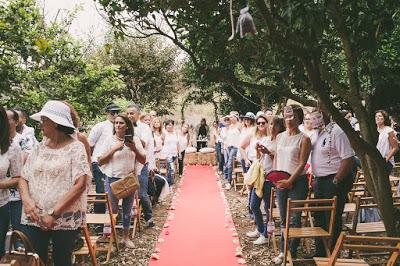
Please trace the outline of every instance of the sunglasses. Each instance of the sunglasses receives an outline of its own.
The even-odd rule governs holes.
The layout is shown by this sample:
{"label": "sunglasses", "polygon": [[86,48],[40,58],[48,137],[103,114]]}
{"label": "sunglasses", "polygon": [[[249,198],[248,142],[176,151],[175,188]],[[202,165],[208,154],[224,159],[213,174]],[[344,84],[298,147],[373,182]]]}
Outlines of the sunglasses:
{"label": "sunglasses", "polygon": [[109,111],[109,114],[114,115],[112,116],[117,115],[119,114],[119,111],[113,110],[114,111]]}
{"label": "sunglasses", "polygon": [[265,125],[267,123],[265,122],[257,122],[257,125]]}

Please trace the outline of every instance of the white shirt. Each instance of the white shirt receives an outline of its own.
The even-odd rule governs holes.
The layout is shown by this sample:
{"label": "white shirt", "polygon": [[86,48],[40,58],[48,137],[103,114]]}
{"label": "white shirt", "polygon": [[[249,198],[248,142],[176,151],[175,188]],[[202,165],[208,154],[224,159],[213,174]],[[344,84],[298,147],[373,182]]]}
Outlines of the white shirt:
{"label": "white shirt", "polygon": [[[268,137],[263,137],[259,142],[260,144],[264,146],[273,154],[275,154],[276,148],[276,141],[272,141],[271,138],[271,136],[266,136]],[[267,174],[273,170],[273,161],[269,155],[266,154],[265,153],[261,159],[261,163],[264,169],[265,174]]]}
{"label": "white shirt", "polygon": [[227,127],[222,127],[224,128],[221,128],[220,134],[220,138],[222,145],[223,143],[222,148],[225,149],[228,147],[227,144]]}
{"label": "white shirt", "polygon": [[101,155],[100,152],[102,149],[102,147],[105,143],[105,141],[108,137],[113,135],[113,123],[108,120],[107,120],[97,124],[92,128],[88,137],[89,146],[94,147],[92,157],[92,162],[97,162],[97,158]]}
{"label": "white shirt", "polygon": [[[379,136],[378,141],[376,146],[384,159],[389,153],[392,147],[391,146],[389,140],[389,133],[394,132],[394,131],[391,127],[387,126],[385,126],[382,130],[378,130],[379,134]],[[389,161],[393,166],[395,164],[394,160],[394,156],[392,156]]]}
{"label": "white shirt", "polygon": [[[22,156],[20,148],[16,142],[12,142],[8,150],[2,155],[0,151],[0,182],[10,178],[21,176],[22,164]],[[10,195],[9,189],[0,189],[0,207],[1,207],[8,203]],[[9,177],[6,176],[9,171]]]}
{"label": "white shirt", "polygon": [[183,152],[187,148],[189,143],[188,142],[188,137],[187,133],[183,135],[182,134],[182,133],[177,134],[180,136],[178,136],[179,142],[179,152]]}
{"label": "white shirt", "polygon": [[324,129],[316,131],[312,136],[311,141],[312,145],[311,158],[311,162],[313,173],[316,177],[326,176],[337,173],[341,163],[341,161],[349,158],[355,155],[354,150],[353,150],[347,137],[343,130],[335,123],[330,123]]}
{"label": "white shirt", "polygon": [[239,146],[240,142],[240,132],[239,125],[230,125],[227,131],[226,137],[226,141],[227,147],[228,147],[232,146],[237,148]]}
{"label": "white shirt", "polygon": [[135,127],[135,134],[136,136],[136,131],[139,131],[137,136],[145,143],[146,159],[146,163],[149,163],[149,169],[155,169],[156,167],[155,163],[154,148],[154,141],[152,132],[149,126],[141,121],[137,121],[137,127]]}
{"label": "white shirt", "polygon": [[[34,128],[30,127],[29,127],[24,124],[22,127],[21,135],[25,137],[26,139],[27,145],[31,146],[32,148],[37,145],[38,145],[39,142],[37,140],[35,136],[35,133]],[[29,141],[29,145],[28,143]]]}
{"label": "white shirt", "polygon": [[[136,161],[136,155],[131,149],[124,145],[122,150],[116,151],[108,162],[99,167],[103,173],[109,177],[122,178],[126,176],[131,172],[135,171],[136,175],[140,175],[140,172],[142,168],[140,164]],[[102,149],[100,152],[99,156],[103,155],[110,151],[119,141],[116,137],[112,135],[106,138]],[[144,150],[142,144],[140,140],[137,136],[133,136],[133,140],[137,149],[142,153]]]}
{"label": "white shirt", "polygon": [[[28,137],[24,136],[21,134],[17,133],[13,139],[13,143],[17,144],[20,147],[21,151],[21,155],[22,161],[23,163],[24,153],[24,152],[31,153],[34,147],[32,145],[32,141],[31,143],[28,139]],[[21,200],[19,192],[17,188],[11,188],[10,191],[10,201],[17,201]]]}
{"label": "white shirt", "polygon": [[[300,163],[300,150],[301,142],[305,134],[301,132],[293,136],[289,136],[288,132],[285,131],[277,135],[276,143],[277,147],[276,152],[276,170],[280,171],[284,171],[292,175]],[[301,175],[305,174],[305,168],[300,174]]]}
{"label": "white shirt", "polygon": [[166,156],[169,157],[177,156],[178,154],[178,141],[179,143],[178,137],[176,132],[172,132],[172,133],[166,131],[164,134],[165,134],[164,143],[164,145],[160,153]]}

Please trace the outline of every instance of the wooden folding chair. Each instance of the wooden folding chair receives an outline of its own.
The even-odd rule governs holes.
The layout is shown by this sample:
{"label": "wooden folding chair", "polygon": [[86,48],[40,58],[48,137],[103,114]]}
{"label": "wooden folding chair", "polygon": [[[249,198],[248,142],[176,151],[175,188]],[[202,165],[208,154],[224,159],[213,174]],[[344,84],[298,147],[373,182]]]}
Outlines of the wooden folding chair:
{"label": "wooden folding chair", "polygon": [[[304,259],[300,260],[301,259],[295,260],[293,259],[289,249],[289,241],[292,239],[301,238],[314,238],[318,237],[322,238],[326,253],[330,255],[329,243],[333,233],[333,229],[334,217],[336,209],[336,196],[332,199],[318,199],[300,200],[296,200],[288,199],[287,203],[286,222],[286,226],[283,231],[284,235],[284,261],[283,265],[287,265],[286,264],[287,259],[291,266],[296,261],[308,261]],[[330,219],[328,231],[321,227],[317,227],[309,226],[311,227],[290,228],[290,215],[292,211],[294,213],[299,212],[303,213],[308,212],[322,212],[330,211]]]}
{"label": "wooden folding chair", "polygon": [[74,256],[81,259],[85,256],[90,255],[92,264],[93,266],[97,266],[96,252],[98,236],[90,236],[89,231],[85,223],[83,226],[82,224],[82,230],[84,234],[83,240],[84,239],[85,240],[85,244],[82,248],[78,250],[73,252],[73,256]]}
{"label": "wooden folding chair", "polygon": [[160,159],[160,158],[156,160],[156,166],[160,174],[166,177],[168,176],[168,159]]}
{"label": "wooden folding chair", "polygon": [[[351,235],[347,235],[343,232],[342,232],[336,244],[331,256],[328,258],[322,258],[318,257],[314,258],[314,261],[317,266],[365,266],[369,265],[365,260],[360,257],[358,258],[339,258],[342,250],[356,251],[358,255],[360,251],[365,251],[369,252],[373,251],[384,252],[388,253],[389,257],[387,261],[386,265],[390,266],[399,265],[395,263],[397,263],[400,252],[400,238],[382,237],[360,236]],[[378,263],[382,265],[382,261]],[[383,256],[378,256],[381,258]]]}
{"label": "wooden folding chair", "polygon": [[[373,222],[359,223],[359,216],[362,209],[373,208],[377,208],[377,204],[374,201],[374,197],[357,197],[355,201],[356,205],[352,220],[352,223],[347,224],[343,225],[348,229],[351,234],[381,234],[387,232],[382,221],[377,222]],[[398,207],[400,206],[400,196],[395,196],[397,197],[393,197],[394,202],[393,204]]]}
{"label": "wooden folding chair", "polygon": [[116,228],[116,216],[117,215],[113,214],[111,203],[109,199],[108,193],[89,193],[87,203],[104,203],[107,205],[108,213],[104,214],[90,213],[86,214],[86,220],[88,225],[93,224],[97,225],[102,224],[102,225],[106,224],[110,224],[112,232],[108,242],[108,247],[105,249],[98,247],[96,251],[106,251],[107,253],[106,261],[107,263],[110,259],[113,244],[114,244],[118,253],[119,251],[118,240]]}
{"label": "wooden folding chair", "polygon": [[234,157],[232,164],[233,164],[232,168],[233,173],[232,171],[233,186],[235,191],[238,191],[238,187],[241,186],[242,188],[244,187],[244,183],[243,170],[239,162]]}
{"label": "wooden folding chair", "polygon": [[277,225],[279,225],[278,229],[279,227],[280,229],[280,215],[278,206],[276,202],[275,201],[276,189],[274,188],[271,189],[270,200],[269,218],[269,222],[273,222],[275,226],[275,230],[272,233],[269,239],[272,240],[273,248],[276,252],[278,249],[278,247],[276,239],[278,235],[275,233],[280,232],[280,230],[276,230],[277,229]]}

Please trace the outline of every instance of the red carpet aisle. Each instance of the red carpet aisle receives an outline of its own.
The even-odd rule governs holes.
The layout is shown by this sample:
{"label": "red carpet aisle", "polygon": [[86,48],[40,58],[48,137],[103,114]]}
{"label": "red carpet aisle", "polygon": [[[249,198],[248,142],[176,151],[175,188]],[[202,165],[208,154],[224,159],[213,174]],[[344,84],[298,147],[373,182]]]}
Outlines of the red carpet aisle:
{"label": "red carpet aisle", "polygon": [[239,242],[223,192],[221,185],[218,181],[213,169],[209,166],[187,166],[185,177],[177,191],[177,195],[174,197],[170,212],[163,230],[160,235],[156,247],[158,259],[152,258],[149,265],[154,266],[190,266],[211,265],[222,266],[243,265],[244,261],[234,255],[240,248]]}

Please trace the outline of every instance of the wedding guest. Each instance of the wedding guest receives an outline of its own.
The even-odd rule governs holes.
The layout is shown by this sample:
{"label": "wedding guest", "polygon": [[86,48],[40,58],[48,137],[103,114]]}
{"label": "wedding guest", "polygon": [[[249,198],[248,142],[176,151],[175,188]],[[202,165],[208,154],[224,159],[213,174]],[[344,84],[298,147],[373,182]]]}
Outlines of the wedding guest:
{"label": "wedding guest", "polygon": [[40,112],[31,116],[35,121],[40,121],[44,139],[32,152],[29,156],[22,172],[22,177],[19,182],[19,186],[24,212],[21,219],[22,230],[30,240],[34,249],[43,261],[47,263],[49,241],[52,241],[53,265],[72,265],[72,253],[78,232],[85,220],[86,210],[86,200],[87,179],[90,174],[90,169],[85,149],[82,143],[71,136],[75,131],[71,116],[70,109],[67,105],[59,101],[48,101]]}

